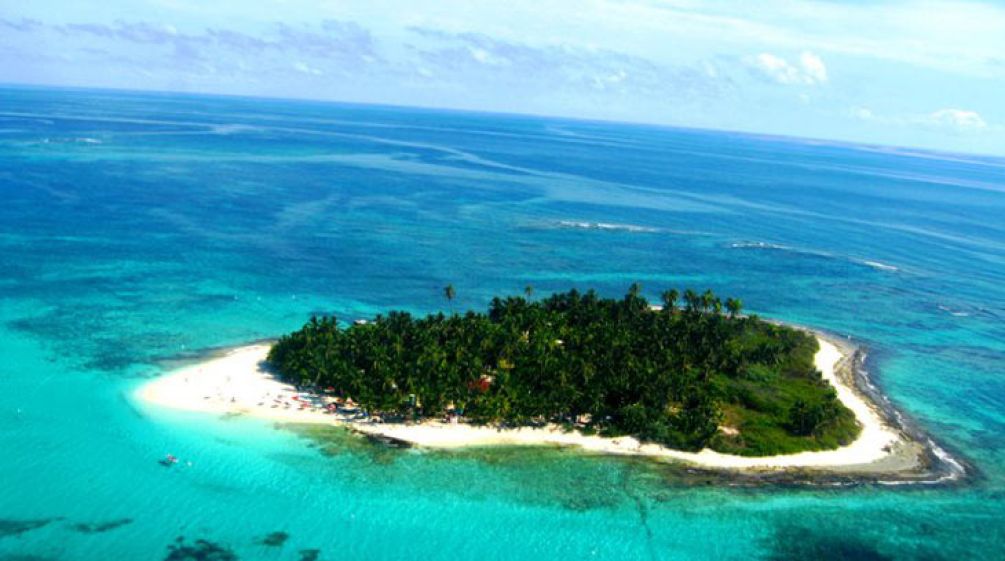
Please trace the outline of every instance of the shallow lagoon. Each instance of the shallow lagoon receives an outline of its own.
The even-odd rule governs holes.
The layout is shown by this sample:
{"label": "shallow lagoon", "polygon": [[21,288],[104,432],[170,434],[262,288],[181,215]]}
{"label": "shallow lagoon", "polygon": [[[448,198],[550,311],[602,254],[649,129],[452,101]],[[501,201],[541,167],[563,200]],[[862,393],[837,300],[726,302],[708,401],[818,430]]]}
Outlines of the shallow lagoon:
{"label": "shallow lagoon", "polygon": [[[4,88],[0,94],[0,448],[0,559],[223,559],[228,551],[240,559],[426,558],[431,559],[806,559],[936,559],[994,557],[1005,542],[1005,223],[1005,160],[660,128],[404,109],[242,99]],[[149,409],[129,398],[134,387],[182,358],[292,330],[317,311],[350,319],[402,307],[421,313],[445,308],[441,286],[455,284],[458,308],[483,308],[492,295],[534,285],[539,293],[576,286],[616,294],[637,280],[652,297],[667,286],[693,286],[742,296],[749,310],[851,336],[871,348],[869,367],[886,393],[937,439],[976,465],[978,476],[957,488],[734,488],[685,482],[647,463],[541,450],[474,451],[454,456],[353,445],[336,455],[299,433],[244,419],[203,417]],[[156,463],[168,451],[193,464],[167,469]]]}

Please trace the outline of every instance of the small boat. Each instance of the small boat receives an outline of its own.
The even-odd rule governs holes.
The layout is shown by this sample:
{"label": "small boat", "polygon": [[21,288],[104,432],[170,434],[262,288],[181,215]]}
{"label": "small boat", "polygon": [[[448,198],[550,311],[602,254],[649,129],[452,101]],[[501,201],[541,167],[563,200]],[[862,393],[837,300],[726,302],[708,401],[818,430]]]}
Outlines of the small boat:
{"label": "small boat", "polygon": [[179,461],[177,457],[172,454],[167,454],[166,457],[158,461],[162,466],[169,467],[175,464]]}

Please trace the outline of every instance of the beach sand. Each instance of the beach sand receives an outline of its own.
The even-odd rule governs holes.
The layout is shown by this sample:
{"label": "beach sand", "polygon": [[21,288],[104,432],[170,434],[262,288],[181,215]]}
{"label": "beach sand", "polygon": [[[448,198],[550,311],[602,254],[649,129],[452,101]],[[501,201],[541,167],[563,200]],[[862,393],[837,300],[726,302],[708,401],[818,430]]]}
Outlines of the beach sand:
{"label": "beach sand", "polygon": [[697,468],[762,472],[787,471],[821,471],[841,473],[900,473],[919,469],[923,461],[923,447],[886,422],[879,409],[854,387],[850,347],[818,335],[820,349],[815,357],[816,366],[836,389],[838,397],[855,415],[863,427],[860,436],[849,445],[833,450],[764,457],[747,457],[723,454],[707,449],[697,452],[680,451],[653,444],[644,444],[631,437],[608,438],[564,430],[557,426],[508,428],[428,421],[419,424],[377,423],[342,420],[320,408],[306,405],[293,386],[280,381],[267,371],[265,361],[270,345],[265,343],[236,348],[220,356],[177,370],[150,382],[137,390],[137,397],[147,403],[174,409],[226,415],[244,415],[278,422],[343,425],[361,433],[404,441],[417,446],[440,449],[500,445],[543,445],[576,446],[593,453],[645,456],[686,463]]}

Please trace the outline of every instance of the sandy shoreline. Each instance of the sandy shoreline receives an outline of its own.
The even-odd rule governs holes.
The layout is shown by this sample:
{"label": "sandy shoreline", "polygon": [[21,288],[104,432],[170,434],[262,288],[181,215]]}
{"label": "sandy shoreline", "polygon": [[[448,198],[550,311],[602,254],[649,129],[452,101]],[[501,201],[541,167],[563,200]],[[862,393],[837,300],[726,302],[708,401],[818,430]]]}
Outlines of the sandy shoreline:
{"label": "sandy shoreline", "polygon": [[335,416],[309,404],[306,394],[298,394],[293,386],[280,382],[262,367],[271,344],[261,343],[233,349],[223,355],[171,372],[140,387],[135,396],[144,402],[173,409],[225,415],[243,415],[285,423],[345,425],[361,433],[404,441],[419,446],[440,449],[500,445],[544,445],[575,446],[596,453],[645,456],[689,464],[697,468],[761,472],[816,471],[843,473],[893,474],[920,471],[924,466],[924,447],[887,422],[879,409],[855,388],[851,361],[854,348],[817,334],[821,347],[815,358],[816,366],[836,389],[838,397],[855,415],[863,428],[859,437],[849,445],[833,450],[764,457],[746,457],[723,454],[706,449],[696,453],[675,450],[654,444],[643,444],[630,437],[609,438],[585,435],[553,426],[538,428],[527,427],[510,429],[431,421],[418,424],[358,422]]}

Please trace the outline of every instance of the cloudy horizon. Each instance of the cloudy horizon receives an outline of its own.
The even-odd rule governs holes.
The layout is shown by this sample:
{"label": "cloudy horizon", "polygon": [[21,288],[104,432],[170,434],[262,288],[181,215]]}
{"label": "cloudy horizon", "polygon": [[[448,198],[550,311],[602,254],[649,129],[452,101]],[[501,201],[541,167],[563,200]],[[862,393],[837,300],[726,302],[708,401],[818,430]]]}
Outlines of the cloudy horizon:
{"label": "cloudy horizon", "polygon": [[308,99],[517,113],[716,129],[963,152],[1005,154],[1005,32],[1005,7],[993,3],[880,1],[854,3],[765,1],[754,14],[740,3],[628,0],[510,2],[507,6],[452,0],[424,6],[393,0],[365,2],[319,2],[276,0],[249,5],[226,0],[207,6],[185,0],[109,1],[95,7],[42,0],[25,6],[0,8],[0,83],[148,90]]}

